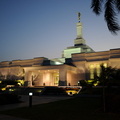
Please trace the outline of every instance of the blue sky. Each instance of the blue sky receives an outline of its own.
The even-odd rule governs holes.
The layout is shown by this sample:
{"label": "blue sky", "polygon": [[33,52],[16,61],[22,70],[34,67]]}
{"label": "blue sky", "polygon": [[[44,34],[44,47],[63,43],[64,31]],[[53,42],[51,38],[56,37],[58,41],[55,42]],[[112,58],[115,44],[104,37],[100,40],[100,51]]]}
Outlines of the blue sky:
{"label": "blue sky", "polygon": [[[116,48],[120,48],[120,31],[117,36],[111,34],[108,30],[102,13],[99,17],[95,15],[90,8],[91,0],[0,0],[0,61],[10,61],[20,59],[22,60],[27,59],[32,59],[35,57],[46,57],[51,59],[54,58],[60,58],[62,55],[62,51],[68,47],[74,45],[74,40],[76,37],[76,31],[77,15],[76,11],[78,11],[82,14],[81,17],[81,21],[83,25],[83,37],[86,41],[86,44],[92,48],[96,51],[104,51]],[[120,18],[120,16],[117,17]]]}

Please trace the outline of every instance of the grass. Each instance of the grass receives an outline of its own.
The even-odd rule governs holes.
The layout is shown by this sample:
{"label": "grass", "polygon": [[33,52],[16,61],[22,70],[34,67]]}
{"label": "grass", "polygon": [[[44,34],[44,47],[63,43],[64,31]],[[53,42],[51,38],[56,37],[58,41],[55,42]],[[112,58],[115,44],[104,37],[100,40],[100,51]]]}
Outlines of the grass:
{"label": "grass", "polygon": [[25,107],[11,110],[3,111],[0,113],[12,116],[21,117],[19,118],[24,118],[32,120],[114,120],[118,120],[120,119],[120,115],[118,115],[107,113],[103,113],[99,111],[95,112],[100,106],[100,98],[96,98],[88,97],[90,98],[85,97],[82,97],[78,98],[70,98],[72,99],[58,101],[44,104],[36,105],[30,108],[29,107]]}

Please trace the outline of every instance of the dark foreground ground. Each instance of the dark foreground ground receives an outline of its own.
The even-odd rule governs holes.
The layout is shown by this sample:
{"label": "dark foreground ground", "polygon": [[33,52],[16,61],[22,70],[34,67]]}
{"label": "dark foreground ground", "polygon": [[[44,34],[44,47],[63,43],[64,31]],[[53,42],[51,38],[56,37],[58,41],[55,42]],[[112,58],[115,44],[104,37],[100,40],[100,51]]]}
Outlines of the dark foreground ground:
{"label": "dark foreground ground", "polygon": [[[55,96],[42,96],[45,98],[43,99],[39,97],[35,103],[37,103],[37,105],[33,105],[32,107],[28,107],[28,101],[26,102],[27,106],[21,106],[21,108],[17,108],[3,111],[1,110],[0,114],[8,115],[31,120],[114,120],[118,120],[120,119],[120,115],[115,113],[103,113],[102,108],[101,102],[101,98],[99,97],[94,97],[96,96],[90,97],[92,96],[87,97],[83,96],[79,97],[68,97],[67,95],[67,98],[63,99],[65,97],[61,96],[56,96],[56,101],[54,99],[49,102],[44,102],[50,99],[50,97],[55,97]],[[37,102],[38,101],[43,101],[43,103],[42,104],[38,103]]]}

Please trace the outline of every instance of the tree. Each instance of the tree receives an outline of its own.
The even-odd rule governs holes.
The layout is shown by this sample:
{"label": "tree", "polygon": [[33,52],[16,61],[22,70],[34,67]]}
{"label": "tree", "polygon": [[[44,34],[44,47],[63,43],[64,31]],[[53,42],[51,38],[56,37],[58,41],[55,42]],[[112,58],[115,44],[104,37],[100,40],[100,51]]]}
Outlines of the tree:
{"label": "tree", "polygon": [[104,64],[101,64],[101,69],[100,76],[96,76],[96,79],[102,83],[103,89],[103,109],[105,113],[106,111],[106,105],[105,92],[105,85],[107,85],[111,77],[111,76],[115,71],[115,69],[110,66],[109,67],[105,67]]}
{"label": "tree", "polygon": [[116,69],[116,70],[111,76],[113,79],[116,85],[120,86],[120,69]]}
{"label": "tree", "polygon": [[[117,17],[116,17],[120,11],[120,0],[92,0],[91,7],[91,8],[96,15],[100,15],[102,11],[102,9],[104,9],[104,18],[107,24],[109,31],[114,34],[117,34],[117,30],[118,32],[120,29],[120,27],[117,20]],[[101,7],[103,7],[103,6],[104,4],[104,8]]]}

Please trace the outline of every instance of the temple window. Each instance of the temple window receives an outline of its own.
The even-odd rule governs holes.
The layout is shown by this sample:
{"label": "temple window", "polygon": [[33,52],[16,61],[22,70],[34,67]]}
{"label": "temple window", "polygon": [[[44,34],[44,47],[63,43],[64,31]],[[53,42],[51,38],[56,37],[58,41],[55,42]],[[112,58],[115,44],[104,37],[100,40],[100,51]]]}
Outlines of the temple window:
{"label": "temple window", "polygon": [[97,64],[96,67],[96,73],[98,77],[100,76],[101,68],[100,69],[100,64]]}
{"label": "temple window", "polygon": [[94,79],[94,65],[92,65],[94,64],[90,65],[90,79]]}

